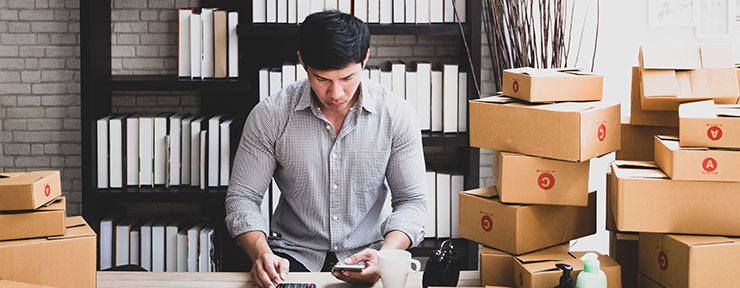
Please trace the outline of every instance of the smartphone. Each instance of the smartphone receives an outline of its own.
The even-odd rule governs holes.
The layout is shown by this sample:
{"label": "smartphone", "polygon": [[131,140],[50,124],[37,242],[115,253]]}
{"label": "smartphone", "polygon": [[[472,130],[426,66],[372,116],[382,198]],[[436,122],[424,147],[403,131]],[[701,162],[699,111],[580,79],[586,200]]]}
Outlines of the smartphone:
{"label": "smartphone", "polygon": [[282,283],[277,285],[277,288],[316,288],[317,286],[313,283]]}
{"label": "smartphone", "polygon": [[365,267],[365,263],[364,262],[360,262],[353,264],[347,264],[339,262],[338,261],[333,268],[333,270],[348,271],[354,272],[358,272],[362,271]]}

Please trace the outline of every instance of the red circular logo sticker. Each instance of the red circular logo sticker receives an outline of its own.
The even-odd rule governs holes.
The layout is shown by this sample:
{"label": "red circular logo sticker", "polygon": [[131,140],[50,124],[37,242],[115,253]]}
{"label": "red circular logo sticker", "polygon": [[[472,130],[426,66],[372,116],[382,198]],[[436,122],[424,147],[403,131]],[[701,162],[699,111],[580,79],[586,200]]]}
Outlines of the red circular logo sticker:
{"label": "red circular logo sticker", "polygon": [[715,171],[717,167],[717,160],[711,157],[707,157],[709,158],[704,159],[702,165],[703,169],[707,172],[711,172]]}
{"label": "red circular logo sticker", "polygon": [[484,215],[481,220],[481,224],[484,231],[489,232],[492,230],[492,220],[490,216],[486,215]]}
{"label": "red circular logo sticker", "polygon": [[518,80],[514,80],[512,86],[514,92],[517,93],[519,89],[519,85]]}
{"label": "red circular logo sticker", "polygon": [[598,140],[603,142],[606,136],[606,128],[605,124],[601,124],[598,129]]}
{"label": "red circular logo sticker", "polygon": [[658,262],[659,266],[662,271],[666,271],[668,267],[668,257],[665,251],[661,250],[658,256]]}
{"label": "red circular logo sticker", "polygon": [[723,135],[722,129],[720,127],[716,126],[711,126],[713,127],[708,128],[707,133],[708,138],[711,140],[715,141],[720,140]]}
{"label": "red circular logo sticker", "polygon": [[523,280],[523,276],[521,271],[520,270],[519,276],[519,280],[520,286],[524,286]]}
{"label": "red circular logo sticker", "polygon": [[46,197],[50,196],[51,190],[49,185],[47,183],[44,188],[44,192],[45,196],[48,196]]}
{"label": "red circular logo sticker", "polygon": [[545,172],[547,173],[542,173],[538,178],[538,185],[541,189],[546,190],[547,190],[551,189],[554,185],[555,180],[553,175],[549,173]]}

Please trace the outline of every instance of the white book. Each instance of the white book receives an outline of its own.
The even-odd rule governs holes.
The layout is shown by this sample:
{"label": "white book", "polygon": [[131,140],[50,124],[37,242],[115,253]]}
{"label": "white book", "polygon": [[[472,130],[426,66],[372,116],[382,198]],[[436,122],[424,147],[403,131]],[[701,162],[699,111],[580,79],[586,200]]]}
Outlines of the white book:
{"label": "white book", "polygon": [[191,138],[191,123],[196,117],[191,115],[182,119],[181,124],[181,144],[182,148],[181,155],[181,185],[188,185],[192,183],[190,181],[191,177]]}
{"label": "white book", "polygon": [[100,221],[99,245],[100,257],[100,270],[108,269],[113,267],[114,259],[113,242],[114,232],[114,228],[116,220],[115,216],[117,215],[113,214],[108,215]]}
{"label": "white book", "polygon": [[220,135],[220,126],[222,115],[217,115],[210,118],[208,122],[208,165],[208,176],[207,174],[208,182],[208,187],[219,187],[219,161],[220,157],[219,152],[220,145],[219,143],[221,139],[219,135]]}
{"label": "white book", "polygon": [[451,233],[451,214],[450,205],[451,199],[450,184],[450,174],[442,173],[437,173],[436,189],[437,193],[437,238],[449,238]]}
{"label": "white book", "polygon": [[207,183],[208,169],[207,171],[208,161],[208,141],[207,136],[208,130],[200,131],[200,160],[199,175],[200,179],[199,181],[201,190],[205,190]]}
{"label": "white book", "polygon": [[393,81],[393,77],[391,71],[382,71],[381,69],[380,75],[380,79],[379,83],[384,87],[392,91]]}
{"label": "white book", "polygon": [[134,220],[134,219],[130,217],[126,217],[126,218],[117,224],[116,223],[115,240],[115,260],[116,266],[129,265],[130,261],[129,254],[130,256],[130,233]]}
{"label": "white book", "polygon": [[427,209],[426,213],[424,217],[424,224],[425,238],[437,238],[436,215],[437,211],[436,207],[437,203],[436,198],[436,173],[433,171],[427,171],[425,175],[426,176],[425,187],[426,187],[425,194],[425,198],[427,205]]}
{"label": "white book", "polygon": [[264,219],[266,223],[265,223],[267,228],[268,236],[271,235],[270,230],[270,224],[271,212],[270,205],[271,207],[270,196],[270,188],[269,186],[263,197],[263,199],[260,206],[261,214]]}
{"label": "white book", "polygon": [[109,115],[97,120],[97,167],[98,172],[97,177],[98,188],[108,188],[109,186],[108,172],[109,164],[108,165],[109,158],[108,131],[109,119],[113,116]]}
{"label": "white book", "polygon": [[191,121],[190,138],[190,151],[190,159],[191,163],[190,168],[190,180],[191,186],[200,186],[200,156],[201,152],[200,141],[200,133],[202,129],[202,122],[207,118],[203,117],[199,117]]}
{"label": "white book", "polygon": [[458,65],[454,64],[443,64],[443,108],[443,133],[456,133],[458,126],[458,92],[459,94],[457,82],[459,77],[458,69]]}
{"label": "white book", "polygon": [[380,20],[378,21],[382,24],[392,24],[393,22],[393,15],[394,17],[393,10],[393,0],[378,0],[380,1],[379,6]]}
{"label": "white book", "polygon": [[201,78],[205,79],[214,77],[214,30],[213,32],[214,20],[213,16],[214,8],[202,8],[201,16],[202,26],[202,47],[201,70]]}
{"label": "white book", "polygon": [[202,47],[202,31],[201,14],[192,14],[190,18],[190,38],[191,72],[190,74],[191,78],[201,78],[201,69]]}
{"label": "white book", "polygon": [[178,77],[190,77],[191,73],[190,60],[191,60],[190,49],[191,44],[190,39],[191,34],[190,29],[190,20],[192,13],[192,9],[188,8],[180,8],[178,16]]}
{"label": "white book", "polygon": [[139,172],[139,186],[147,185],[149,186],[153,186],[154,152],[154,124],[153,117],[148,114],[144,115],[141,115],[139,119],[139,165],[140,163]]}
{"label": "white book", "polygon": [[451,238],[460,238],[459,231],[459,193],[464,191],[464,175],[451,175],[451,199],[450,203],[451,211]]}
{"label": "white book", "polygon": [[124,159],[126,157],[126,153],[125,149],[127,145],[125,136],[126,130],[126,120],[127,115],[121,115],[113,117],[109,121],[109,167],[110,177],[109,179],[111,188],[122,188],[124,181],[126,169]]}
{"label": "white book", "polygon": [[170,135],[166,135],[165,137],[166,149],[165,172],[165,183],[166,187],[170,187],[171,172],[169,164],[171,161],[172,151],[171,144]]}
{"label": "white book", "polygon": [[286,88],[287,87],[291,84],[296,81],[296,71],[295,64],[291,63],[284,63],[282,67],[282,88]]}
{"label": "white book", "polygon": [[275,68],[269,70],[269,95],[273,95],[282,89],[282,73],[281,69]]}
{"label": "white book", "polygon": [[156,115],[154,119],[154,185],[162,185],[166,184],[167,149],[165,137],[168,135],[168,118],[173,114],[164,112]]}
{"label": "white book", "polygon": [[467,72],[459,72],[458,83],[458,132],[467,132],[467,110],[468,100],[467,83],[468,79],[467,76]]}
{"label": "white book", "polygon": [[238,57],[239,55],[239,44],[237,26],[238,28],[238,12],[234,11],[228,13],[228,77],[233,78],[237,78],[239,75]]}
{"label": "white book", "polygon": [[296,2],[297,8],[297,21],[298,23],[302,23],[306,17],[310,14],[311,14],[311,9],[310,4],[311,4],[309,0],[299,0]]}
{"label": "white book", "polygon": [[443,0],[430,0],[430,15],[429,17],[430,23],[442,23],[444,19],[444,13],[443,15],[444,10],[443,8],[444,4]]}
{"label": "white book", "polygon": [[417,102],[416,111],[418,116],[421,129],[426,131],[431,130],[431,63],[417,63]]}
{"label": "white book", "polygon": [[[393,23],[405,23],[405,9],[406,1],[408,0],[392,0],[393,4]],[[382,6],[382,1],[381,4]]]}
{"label": "white book", "polygon": [[220,176],[219,180],[220,186],[228,186],[230,178],[230,166],[231,168],[230,157],[231,151],[230,136],[232,119],[227,119],[220,123],[220,147],[219,151],[220,155],[220,159],[219,161],[220,165],[219,172]]}
{"label": "white book", "polygon": [[206,224],[202,222],[194,225],[187,230],[187,246],[188,244],[187,253],[187,272],[198,272],[198,256],[199,240],[199,236],[200,232]]}
{"label": "white book", "polygon": [[267,7],[267,2],[271,1],[273,0],[254,0],[252,1],[253,7],[252,6],[253,18],[253,23],[263,23],[267,22],[267,13],[266,11]]}
{"label": "white book", "polygon": [[271,197],[272,201],[271,206],[271,214],[275,215],[274,214],[277,207],[278,206],[281,195],[281,191],[278,186],[275,180],[273,179],[271,183],[272,187],[272,193]]}
{"label": "white book", "polygon": [[258,73],[259,83],[259,97],[260,101],[268,97],[269,95],[270,87],[269,82],[270,84],[270,76],[269,69],[267,68],[261,68]]}
{"label": "white book", "polygon": [[278,13],[278,9],[277,5],[279,0],[266,0],[266,22],[269,23],[276,23],[278,22],[277,17]]}
{"label": "white book", "polygon": [[310,2],[310,14],[323,11],[325,8],[325,0],[309,0]]}
{"label": "white book", "polygon": [[212,227],[206,227],[200,230],[199,237],[199,247],[198,252],[199,256],[198,263],[198,272],[214,272],[214,266],[212,262],[214,256],[212,253],[214,252],[213,239],[214,231]]}
{"label": "white book", "polygon": [[338,8],[338,0],[325,0],[325,5],[324,10],[337,10]]}
{"label": "white book", "polygon": [[181,185],[181,174],[182,152],[183,150],[181,146],[182,134],[182,119],[187,117],[187,113],[179,113],[172,115],[169,119],[169,125],[170,147],[171,155],[169,163],[170,176],[169,185]]}
{"label": "white book", "polygon": [[277,0],[277,23],[288,23],[288,0]]}
{"label": "white book", "polygon": [[352,10],[352,0],[339,0],[337,6],[338,4],[338,10],[341,12],[351,15],[353,11]]}
{"label": "white book", "polygon": [[187,253],[188,248],[187,227],[183,226],[177,233],[177,256],[176,254],[177,262],[177,272],[187,272]]}
{"label": "white book", "polygon": [[[353,12],[355,17],[356,17],[362,21],[367,23],[368,21],[368,0],[355,0],[354,6],[354,10]],[[376,1],[374,0],[369,0],[372,1]]]}
{"label": "white book", "polygon": [[406,98],[405,93],[405,79],[406,67],[404,62],[395,60],[397,61],[391,61],[392,84],[391,85],[392,91],[394,96],[404,99]]}
{"label": "white book", "polygon": [[[288,23],[293,24],[298,23],[297,20],[297,4],[297,0],[288,0],[287,7],[287,13]],[[301,0],[303,1],[298,1],[299,2],[304,2],[307,0]]]}
{"label": "white book", "polygon": [[450,23],[455,22],[454,11],[454,7],[452,1],[454,0],[444,0],[443,8],[444,10],[443,14],[444,13],[443,17],[445,23]]}
{"label": "white book", "polygon": [[364,82],[365,81],[370,79],[370,70],[368,68],[364,68],[366,69],[363,69],[361,73],[362,73],[361,78]]}
{"label": "white book", "polygon": [[178,233],[180,229],[179,226],[182,225],[181,219],[174,218],[174,219],[165,225],[165,272],[177,272],[178,258]]}
{"label": "white book", "polygon": [[439,71],[431,71],[432,78],[431,85],[431,132],[441,132],[443,129],[443,81],[442,77],[443,72]]}
{"label": "white book", "polygon": [[380,21],[380,1],[382,0],[368,0],[367,5],[368,3],[368,15],[367,22],[370,23],[379,23]]}
{"label": "white book", "polygon": [[140,114],[134,114],[129,116],[126,120],[126,167],[127,185],[134,186],[139,184],[139,143],[139,118]]}
{"label": "white book", "polygon": [[135,265],[141,265],[140,258],[140,229],[140,223],[134,225],[131,230],[129,236],[130,249],[129,254],[129,258],[130,264]]}
{"label": "white book", "polygon": [[406,1],[405,8],[405,23],[416,23],[416,0],[404,0]]}
{"label": "white book", "polygon": [[379,67],[375,66],[369,66],[370,74],[370,79],[375,82],[380,83],[381,76],[380,75],[381,71]]}
{"label": "white book", "polygon": [[152,241],[152,272],[165,272],[165,257],[166,253],[165,246],[165,228],[167,224],[170,220],[170,217],[161,217],[152,227],[151,237]]}
{"label": "white book", "polygon": [[416,4],[416,23],[421,24],[428,24],[430,23],[429,19],[430,15],[430,0],[415,0]]}
{"label": "white book", "polygon": [[298,63],[295,65],[296,73],[296,81],[301,81],[299,80],[307,79],[307,73],[305,69],[302,64]]}
{"label": "white book", "polygon": [[417,106],[417,77],[416,71],[407,71],[405,76],[406,80],[405,87],[405,94],[407,102],[413,107]]}
{"label": "white book", "polygon": [[457,15],[459,18],[461,23],[462,22],[466,22],[466,0],[455,0],[455,6],[457,9]]}
{"label": "white book", "polygon": [[152,271],[152,227],[157,220],[156,216],[142,224],[140,228],[141,238],[140,244],[141,254],[140,259],[141,263],[141,267],[148,271]]}

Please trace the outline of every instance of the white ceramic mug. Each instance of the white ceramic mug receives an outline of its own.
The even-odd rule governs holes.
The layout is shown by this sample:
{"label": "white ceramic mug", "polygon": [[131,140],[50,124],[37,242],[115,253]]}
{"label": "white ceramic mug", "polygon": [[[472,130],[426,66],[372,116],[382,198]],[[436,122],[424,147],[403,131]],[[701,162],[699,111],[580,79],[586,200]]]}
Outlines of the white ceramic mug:
{"label": "white ceramic mug", "polygon": [[[379,272],[384,288],[404,288],[406,284],[408,273],[413,272],[419,272],[421,267],[420,263],[417,259],[412,259],[411,253],[405,250],[392,249],[378,251],[378,258]],[[416,266],[413,269],[412,266]]]}

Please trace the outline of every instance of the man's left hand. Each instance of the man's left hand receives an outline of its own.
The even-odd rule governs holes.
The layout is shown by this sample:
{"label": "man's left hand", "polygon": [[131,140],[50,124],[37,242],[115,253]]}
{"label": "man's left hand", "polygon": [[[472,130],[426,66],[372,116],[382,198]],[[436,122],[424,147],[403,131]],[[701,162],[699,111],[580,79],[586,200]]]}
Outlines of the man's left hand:
{"label": "man's left hand", "polygon": [[378,265],[377,250],[373,249],[366,249],[342,261],[346,264],[354,264],[363,260],[366,266],[362,271],[358,272],[343,271],[339,270],[332,271],[332,275],[338,279],[350,283],[368,283],[372,284],[376,282],[379,276],[378,271]]}

